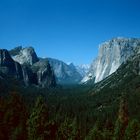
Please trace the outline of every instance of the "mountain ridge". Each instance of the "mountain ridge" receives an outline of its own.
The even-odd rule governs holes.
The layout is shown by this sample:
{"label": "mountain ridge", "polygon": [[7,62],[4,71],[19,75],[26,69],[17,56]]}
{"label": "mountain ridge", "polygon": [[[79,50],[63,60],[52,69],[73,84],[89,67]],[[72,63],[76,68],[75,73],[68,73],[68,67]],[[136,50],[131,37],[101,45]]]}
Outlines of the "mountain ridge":
{"label": "mountain ridge", "polygon": [[45,62],[49,61],[50,64],[54,72],[56,79],[57,83],[60,84],[77,84],[82,80],[83,76],[77,69],[76,66],[69,65],[62,61],[57,59],[51,58],[42,58],[38,57],[33,47],[26,47],[24,48],[20,46],[9,51],[11,54],[13,59],[18,62],[22,65],[24,64],[31,65],[31,66],[37,63],[43,65],[41,66],[45,65]]}
{"label": "mountain ridge", "polygon": [[[0,49],[0,72],[9,76],[15,78],[20,81],[24,83],[25,86],[28,86],[33,84],[37,86],[44,87],[54,87],[56,86],[55,79],[52,69],[50,67],[49,63],[47,63],[47,67],[46,68],[42,70],[43,69],[38,69],[38,70],[34,72],[32,67],[29,65],[32,63],[27,63],[25,66],[25,63],[21,64],[16,61],[13,59],[8,51],[9,50],[4,49]],[[29,62],[31,62],[32,58],[30,59],[29,57]],[[33,50],[31,47],[30,50],[32,49]],[[28,60],[27,58],[26,60]]]}
{"label": "mountain ridge", "polygon": [[[132,38],[116,37],[118,38],[113,38],[100,44],[99,47],[99,51],[98,55],[93,61],[90,66],[86,65],[76,66],[72,63],[68,64],[60,60],[52,58],[39,58],[36,53],[33,47],[27,47],[23,48],[22,46],[17,47],[9,51],[13,59],[25,67],[26,65],[31,67],[31,71],[35,71],[32,69],[44,70],[45,72],[45,65],[47,68],[47,62],[49,62],[51,67],[54,72],[55,77],[58,84],[74,84],[85,83],[89,81],[91,81],[95,83],[99,82],[107,77],[116,71],[122,63],[126,62],[129,57],[133,55],[135,55],[136,51],[140,51],[139,47],[140,43],[140,39],[138,38]],[[30,78],[26,78],[27,80],[32,79]],[[26,75],[29,72],[25,72]],[[34,75],[33,73],[30,75]]]}
{"label": "mountain ridge", "polygon": [[126,61],[130,56],[135,54],[137,48],[140,44],[140,39],[134,38],[127,38],[117,37],[119,38],[114,38],[110,40],[100,44],[99,47],[99,51],[98,55],[93,61],[91,64],[89,71],[85,77],[83,78],[81,82],[84,83],[85,83],[91,79],[95,79],[95,83],[96,83],[102,80],[108,76],[116,71],[122,63]]}

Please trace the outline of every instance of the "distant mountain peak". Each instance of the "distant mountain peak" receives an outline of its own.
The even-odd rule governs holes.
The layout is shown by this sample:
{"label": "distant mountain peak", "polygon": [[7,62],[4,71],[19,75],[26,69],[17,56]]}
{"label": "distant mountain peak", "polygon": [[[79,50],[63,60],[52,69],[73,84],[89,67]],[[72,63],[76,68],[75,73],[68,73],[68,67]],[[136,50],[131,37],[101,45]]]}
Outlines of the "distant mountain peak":
{"label": "distant mountain peak", "polygon": [[63,84],[77,84],[81,81],[82,77],[82,75],[77,71],[76,66],[72,63],[67,63],[67,64],[60,60],[55,59],[51,58],[48,58],[48,60],[51,66],[54,70],[54,72],[56,76],[58,83]]}
{"label": "distant mountain peak", "polygon": [[[14,55],[12,58],[9,53],[8,50],[4,49],[0,49],[0,75],[1,77],[1,73],[11,77],[11,78],[15,78],[21,82],[28,86],[30,85],[34,85],[42,87],[55,87],[56,85],[56,83],[54,73],[50,66],[50,64],[48,63],[43,64],[43,66],[38,63],[39,60],[38,59],[33,48],[31,47],[27,48],[17,48],[11,51],[10,53]],[[37,61],[33,61],[34,58],[35,56]],[[22,65],[25,64],[25,63],[30,65]],[[14,60],[13,58],[14,58],[16,58],[15,61]],[[20,63],[16,62],[19,61]]]}
{"label": "distant mountain peak", "polygon": [[21,64],[28,64],[32,65],[38,61],[39,61],[39,60],[33,47],[29,46],[31,47],[26,47],[24,48],[20,47],[19,49],[19,47],[14,49],[9,52],[12,52],[17,51],[19,53],[15,54],[14,52],[14,56],[12,53],[11,54],[14,60],[20,63]]}
{"label": "distant mountain peak", "polygon": [[15,78],[22,79],[23,81],[23,76],[22,69],[21,65],[13,60],[8,51],[9,50],[4,49],[0,49],[0,72],[10,76],[17,77]]}
{"label": "distant mountain peak", "polygon": [[76,68],[78,72],[83,76],[81,77],[85,77],[85,76],[89,70],[90,66],[89,64],[80,64],[82,65],[77,65]]}
{"label": "distant mountain peak", "polygon": [[82,82],[86,82],[92,78],[93,79],[95,79],[95,83],[96,83],[102,80],[116,71],[122,63],[126,61],[128,58],[136,53],[136,49],[138,49],[137,53],[139,51],[138,46],[140,46],[140,39],[134,38],[129,38],[117,37],[119,38],[114,38],[99,45],[99,52],[97,57],[92,63],[90,67],[89,71],[85,77],[83,78]]}
{"label": "distant mountain peak", "polygon": [[24,47],[26,48],[20,47],[16,47],[16,48],[11,50],[10,52],[14,60],[18,62],[22,65],[24,64],[28,64],[28,65],[32,66],[33,70],[40,70],[38,71],[45,70],[47,67],[47,63],[48,61],[51,67],[54,72],[54,74],[58,83],[61,84],[77,84],[81,81],[82,77],[82,76],[77,70],[73,63],[70,63],[69,65],[60,60],[51,58],[38,58],[35,52],[33,47]]}

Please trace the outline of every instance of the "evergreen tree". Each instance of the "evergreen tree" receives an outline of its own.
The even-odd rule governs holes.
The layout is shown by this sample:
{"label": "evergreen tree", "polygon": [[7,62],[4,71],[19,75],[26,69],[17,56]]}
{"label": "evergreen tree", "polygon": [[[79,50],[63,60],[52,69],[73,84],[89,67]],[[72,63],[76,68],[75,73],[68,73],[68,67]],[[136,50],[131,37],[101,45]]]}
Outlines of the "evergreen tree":
{"label": "evergreen tree", "polygon": [[96,122],[96,123],[92,130],[91,130],[86,138],[86,140],[103,140],[103,136],[101,130],[99,130],[99,122]]}
{"label": "evergreen tree", "polygon": [[77,140],[81,138],[79,132],[79,130],[77,124],[77,119],[75,117],[73,121],[70,125],[71,129],[71,139],[73,140]]}
{"label": "evergreen tree", "polygon": [[109,130],[105,129],[103,132],[103,140],[112,140],[113,136],[113,133]]}
{"label": "evergreen tree", "polygon": [[53,120],[51,120],[50,122],[49,120],[48,126],[48,130],[49,134],[48,138],[49,136],[49,139],[54,140],[56,140],[57,135],[58,127],[57,123]]}
{"label": "evergreen tree", "polygon": [[70,119],[66,118],[62,124],[61,122],[61,124],[58,131],[58,139],[63,140],[61,139],[66,140],[76,140],[80,139],[80,137],[77,125],[76,118],[72,121]]}
{"label": "evergreen tree", "polygon": [[7,135],[9,138],[7,139],[14,140],[26,140],[27,138],[27,125],[26,127],[27,115],[28,115],[27,112],[26,108],[23,102],[21,97],[16,93],[11,93],[11,95],[10,95],[8,103],[6,105],[6,111],[4,115],[4,119],[3,122],[7,129],[6,128]]}
{"label": "evergreen tree", "polygon": [[125,130],[128,124],[129,117],[128,116],[128,107],[127,102],[125,98],[123,98],[120,103],[120,110],[119,108],[118,118],[115,125],[114,136],[114,140],[122,140],[124,137]]}
{"label": "evergreen tree", "polygon": [[114,135],[114,139],[112,140],[122,140],[123,138],[124,132],[123,128],[124,130],[124,126],[122,122],[118,119],[117,120],[115,126]]}
{"label": "evergreen tree", "polygon": [[0,97],[0,140],[8,139],[7,131],[7,127],[4,122],[4,118],[6,111],[6,103],[5,99],[4,99]]}
{"label": "evergreen tree", "polygon": [[112,140],[113,136],[113,134],[114,128],[111,120],[107,119],[105,123],[104,129],[103,130],[103,134],[104,140]]}
{"label": "evergreen tree", "polygon": [[28,123],[28,134],[29,140],[43,140],[48,139],[49,135],[48,126],[48,114],[47,105],[46,105],[43,97],[41,96],[39,96],[36,101],[35,106],[33,109],[33,110],[29,118]]}
{"label": "evergreen tree", "polygon": [[125,140],[139,140],[138,137],[139,139],[140,131],[140,126],[139,122],[135,119],[131,121],[128,125],[125,132]]}

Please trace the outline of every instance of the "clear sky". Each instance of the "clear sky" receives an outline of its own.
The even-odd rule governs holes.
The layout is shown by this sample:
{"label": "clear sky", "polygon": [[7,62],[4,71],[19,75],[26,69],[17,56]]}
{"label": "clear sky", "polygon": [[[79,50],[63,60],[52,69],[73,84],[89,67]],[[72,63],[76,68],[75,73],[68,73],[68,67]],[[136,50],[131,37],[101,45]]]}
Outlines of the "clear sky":
{"label": "clear sky", "polygon": [[50,57],[59,59],[65,62],[73,62],[76,64],[85,64],[90,63],[97,56],[98,48],[98,44],[99,44],[111,38],[120,36],[123,37],[140,37],[140,0],[0,0],[0,44],[1,48],[10,49],[20,45],[24,46],[33,46],[39,56],[44,57]]}

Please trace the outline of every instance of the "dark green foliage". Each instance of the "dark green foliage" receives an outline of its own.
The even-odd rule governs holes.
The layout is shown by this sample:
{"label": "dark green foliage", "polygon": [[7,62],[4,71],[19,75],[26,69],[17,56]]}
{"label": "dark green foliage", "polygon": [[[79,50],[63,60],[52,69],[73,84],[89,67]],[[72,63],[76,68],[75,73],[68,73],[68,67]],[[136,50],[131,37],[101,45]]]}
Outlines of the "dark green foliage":
{"label": "dark green foliage", "polygon": [[[85,138],[90,140],[118,140],[131,139],[135,138],[136,140],[140,140],[140,130],[139,126],[140,116],[139,109],[140,111],[140,76],[135,73],[132,69],[133,65],[132,63],[129,67],[125,64],[110,77],[95,85],[86,86],[82,85],[76,86],[75,85],[62,87],[61,85],[54,89],[52,88],[38,88],[33,86],[26,88],[18,87],[17,85],[6,88],[7,87],[0,86],[1,91],[1,95],[5,93],[10,93],[11,89],[15,91],[18,91],[24,100],[24,102],[19,98],[13,96],[16,101],[15,101],[10,97],[8,100],[7,96],[1,96],[0,104],[0,140],[11,139],[9,140],[21,138],[21,134],[25,134],[26,137],[23,139],[35,140],[39,139],[56,140],[85,140]],[[46,100],[39,96],[42,95]],[[26,104],[27,108],[24,107],[24,103]],[[14,112],[18,112],[16,116]],[[11,105],[10,100],[13,100]],[[136,117],[137,121],[133,120]],[[25,118],[20,116],[26,116]],[[16,118],[16,122],[14,121]]]}
{"label": "dark green foliage", "polygon": [[91,130],[86,138],[86,140],[103,140],[103,135],[100,129],[99,128],[99,123],[97,122],[93,128],[92,130],[91,128]]}
{"label": "dark green foliage", "polygon": [[123,99],[121,99],[119,112],[118,115],[118,120],[126,126],[127,126],[129,117],[128,114],[128,105],[126,99],[125,100],[123,96]]}
{"label": "dark green foliage", "polygon": [[37,140],[35,139],[39,140],[37,139],[41,140],[45,140],[46,136],[47,138],[49,134],[48,127],[48,112],[47,107],[45,103],[44,98],[41,96],[40,95],[37,99],[36,104],[35,102],[35,107],[34,107],[32,112],[29,118],[28,123],[28,136],[30,140]]}
{"label": "dark green foliage", "polygon": [[[132,118],[131,111],[135,110],[128,104],[134,104],[137,108],[139,94],[131,96],[122,95],[121,97],[114,93],[113,95],[107,93],[103,94],[101,93],[92,95],[86,94],[90,91],[88,87],[80,88],[82,87],[64,87],[66,88],[60,87],[57,89],[39,89],[34,87],[30,89],[24,89],[24,91],[20,91],[23,98],[17,94],[10,94],[9,98],[1,97],[0,102],[0,140],[9,140],[7,139],[14,140],[38,140],[36,139],[43,140],[85,140],[83,139],[90,140],[123,140],[123,138],[132,137],[132,132],[137,132],[137,140],[140,136],[139,132],[140,130],[135,123],[130,122],[128,126],[127,125],[130,118]],[[27,109],[24,104],[25,102],[27,106]]]}
{"label": "dark green foliage", "polygon": [[138,120],[134,119],[135,120],[130,121],[126,129],[125,134],[125,140],[139,140],[140,132],[140,122],[139,124]]}
{"label": "dark green foliage", "polygon": [[103,140],[112,140],[113,138],[113,133],[110,131],[105,129],[102,134],[103,134]]}
{"label": "dark green foliage", "polygon": [[9,99],[5,101],[4,99],[0,101],[1,102],[0,105],[1,114],[0,123],[0,139],[21,140],[26,140],[27,138],[27,125],[26,127],[27,115],[26,108],[20,96],[15,93],[12,93]]}
{"label": "dark green foliage", "polygon": [[114,139],[112,140],[119,140],[123,139],[125,128],[124,130],[124,126],[122,122],[118,119],[116,122],[115,126],[114,135]]}
{"label": "dark green foliage", "polygon": [[7,131],[6,125],[5,125],[4,121],[6,110],[6,103],[4,99],[0,98],[0,139],[5,140],[3,139],[8,139],[8,135],[6,135]]}
{"label": "dark green foliage", "polygon": [[71,139],[69,140],[73,139],[71,140],[76,140],[80,139],[79,131],[78,130],[76,118],[72,121],[67,118],[66,118],[63,123],[62,122],[58,130],[58,134],[57,139],[62,140],[62,139],[65,140]]}
{"label": "dark green foliage", "polygon": [[129,116],[128,118],[128,112],[127,101],[123,98],[122,100],[121,98],[119,113],[118,114],[118,118],[115,125],[114,136],[114,140],[117,140],[124,139],[124,136],[125,130],[128,124],[128,120]]}

